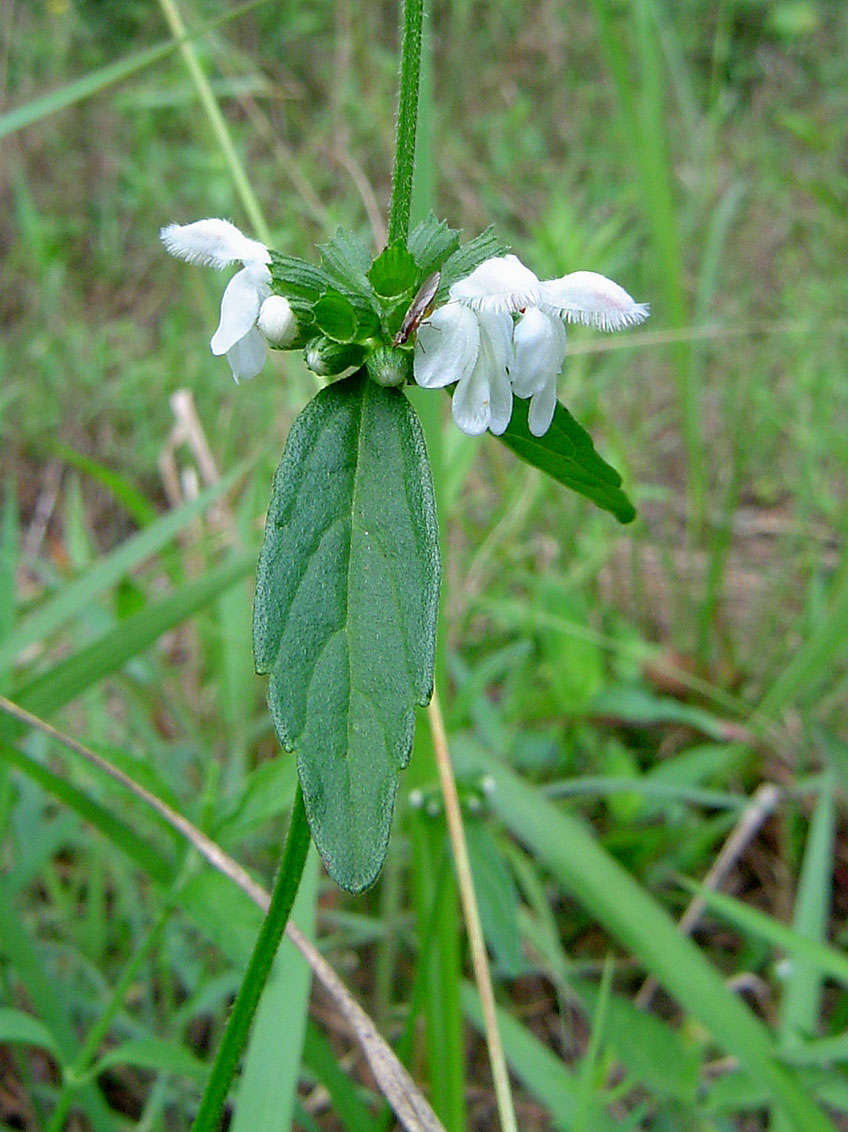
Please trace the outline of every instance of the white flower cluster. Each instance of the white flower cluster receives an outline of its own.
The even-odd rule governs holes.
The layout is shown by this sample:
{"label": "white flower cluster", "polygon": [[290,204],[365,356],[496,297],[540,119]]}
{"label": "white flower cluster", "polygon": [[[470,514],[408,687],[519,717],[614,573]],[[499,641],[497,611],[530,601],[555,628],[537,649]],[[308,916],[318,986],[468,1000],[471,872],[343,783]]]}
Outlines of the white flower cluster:
{"label": "white flower cluster", "polygon": [[[556,385],[566,352],[566,322],[580,322],[609,332],[639,324],[648,317],[648,305],[636,303],[619,285],[599,274],[580,270],[555,280],[541,281],[514,255],[490,258],[450,288],[448,302],[423,321],[417,332],[413,370],[416,383],[425,388],[439,388],[456,383],[452,401],[453,418],[464,433],[475,436],[488,430],[497,435],[504,433],[512,414],[513,395],[530,399],[528,423],[531,434],[542,437],[551,425],[556,405]],[[214,355],[226,354],[236,381],[255,377],[264,363],[266,341],[284,348],[297,334],[296,319],[286,298],[271,294],[270,253],[263,244],[245,236],[230,222],[215,218],[162,228],[160,236],[168,252],[187,261],[222,268],[240,260],[244,267],[231,278],[223,294],[219,325],[210,343]]]}
{"label": "white flower cluster", "polygon": [[505,431],[512,414],[513,395],[530,399],[528,426],[534,436],[542,436],[551,425],[556,405],[556,385],[566,352],[566,321],[579,322],[612,332],[642,322],[649,316],[648,305],[636,303],[618,284],[594,272],[579,271],[554,280],[540,281],[515,255],[507,255],[486,260],[468,276],[450,286],[449,302],[435,311],[419,328],[414,355],[414,374],[417,384],[431,389],[457,383],[452,402],[453,419],[464,433],[474,436],[489,430],[498,436]]}
{"label": "white flower cluster", "polygon": [[191,263],[213,266],[220,269],[240,260],[244,267],[232,277],[223,293],[219,325],[209,344],[214,355],[226,355],[236,382],[256,376],[264,365],[266,340],[276,346],[284,346],[296,336],[296,320],[287,299],[271,294],[271,277],[267,265],[270,261],[269,251],[262,243],[247,237],[228,220],[209,218],[185,225],[172,224],[161,229],[160,236],[168,252]]}

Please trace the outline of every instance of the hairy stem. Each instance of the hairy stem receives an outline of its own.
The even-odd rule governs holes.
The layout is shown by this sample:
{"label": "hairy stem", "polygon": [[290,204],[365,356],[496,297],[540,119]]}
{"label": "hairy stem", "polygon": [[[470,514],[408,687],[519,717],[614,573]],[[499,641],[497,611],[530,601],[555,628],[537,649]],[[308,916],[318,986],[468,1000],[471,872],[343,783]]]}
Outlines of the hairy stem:
{"label": "hairy stem", "polygon": [[423,0],[403,0],[403,34],[394,173],[388,230],[388,241],[405,240],[408,234],[413,185],[422,46]]}

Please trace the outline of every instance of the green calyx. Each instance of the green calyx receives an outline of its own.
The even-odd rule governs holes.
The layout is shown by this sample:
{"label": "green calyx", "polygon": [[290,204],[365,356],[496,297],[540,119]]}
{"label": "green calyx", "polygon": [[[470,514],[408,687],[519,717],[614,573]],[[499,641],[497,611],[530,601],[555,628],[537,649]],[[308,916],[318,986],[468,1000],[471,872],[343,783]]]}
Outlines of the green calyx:
{"label": "green calyx", "polygon": [[445,302],[450,285],[486,259],[505,251],[490,229],[460,247],[460,233],[430,213],[410,234],[407,241],[392,241],[374,258],[361,238],[340,228],[330,240],[319,246],[320,267],[294,257],[271,252],[272,292],[287,298],[297,319],[297,334],[285,348],[303,350],[307,366],[321,376],[337,376],[351,367],[365,366],[369,377],[381,386],[401,385],[412,380],[412,348],[418,322],[398,341],[400,329],[408,325],[410,308],[424,282],[438,272],[440,276],[435,302]]}

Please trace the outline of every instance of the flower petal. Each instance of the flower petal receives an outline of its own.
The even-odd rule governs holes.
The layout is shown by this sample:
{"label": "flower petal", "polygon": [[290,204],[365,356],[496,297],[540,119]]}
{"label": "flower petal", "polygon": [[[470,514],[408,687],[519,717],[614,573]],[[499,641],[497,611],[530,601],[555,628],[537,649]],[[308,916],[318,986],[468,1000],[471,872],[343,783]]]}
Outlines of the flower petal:
{"label": "flower petal", "polygon": [[494,257],[482,263],[465,278],[454,283],[450,289],[450,299],[462,302],[477,309],[502,312],[515,311],[538,304],[540,296],[540,284],[538,278],[514,254],[500,257]]}
{"label": "flower petal", "polygon": [[263,244],[247,237],[229,221],[215,218],[208,218],[185,225],[172,224],[160,229],[160,237],[167,251],[171,254],[192,263],[222,268],[236,261],[267,263],[271,260],[268,250]]}
{"label": "flower petal", "polygon": [[228,350],[226,355],[236,382],[253,378],[260,372],[265,360],[265,342],[257,327],[253,327]]}
{"label": "flower petal", "polygon": [[542,302],[560,312],[568,321],[577,322],[607,331],[614,331],[643,322],[650,315],[649,305],[636,303],[628,293],[615,282],[595,272],[577,271],[556,280],[545,281],[541,284]]}
{"label": "flower petal", "polygon": [[489,430],[495,435],[500,436],[506,429],[511,419],[513,403],[513,391],[505,370],[497,370],[492,373],[490,381],[490,411]]}
{"label": "flower petal", "polygon": [[222,297],[220,321],[210,345],[213,354],[218,355],[226,353],[255,326],[261,305],[261,296],[254,275],[248,267],[233,275],[226,288]]}
{"label": "flower petal", "polygon": [[488,374],[485,368],[476,364],[471,373],[459,382],[453,395],[452,404],[452,411],[455,422],[462,432],[470,436],[482,435],[488,428],[491,416]]}
{"label": "flower petal", "polygon": [[475,364],[469,376],[458,385],[453,397],[452,408],[455,421],[462,431],[469,435],[479,435],[488,428],[499,435],[507,428],[512,410],[512,394],[507,371],[512,354],[511,340],[512,320],[510,315],[481,311],[476,316],[479,329],[479,348]]}
{"label": "flower petal", "polygon": [[414,375],[416,383],[426,388],[440,388],[451,383],[465,379],[471,372],[477,359],[480,335],[477,320],[473,312],[457,303],[449,303],[434,312],[419,328],[416,341],[414,357]]}
{"label": "flower petal", "polygon": [[554,377],[542,386],[531,398],[528,416],[528,427],[531,434],[537,437],[543,436],[549,429],[553,418],[556,406],[556,378]]}
{"label": "flower petal", "polygon": [[566,351],[566,330],[560,316],[535,308],[529,308],[516,324],[513,333],[514,361],[509,371],[514,392],[519,396],[525,398],[539,392],[545,384],[555,381],[561,370]]}

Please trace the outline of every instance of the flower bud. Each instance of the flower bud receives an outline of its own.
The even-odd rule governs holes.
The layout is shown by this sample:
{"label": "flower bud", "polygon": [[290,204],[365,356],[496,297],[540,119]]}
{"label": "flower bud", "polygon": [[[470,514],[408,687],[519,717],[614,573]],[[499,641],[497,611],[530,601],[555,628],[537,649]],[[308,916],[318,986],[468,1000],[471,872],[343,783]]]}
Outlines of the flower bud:
{"label": "flower bud", "polygon": [[411,352],[407,350],[395,349],[389,346],[381,345],[368,355],[366,366],[369,377],[379,385],[384,386],[399,386],[412,379],[412,357]]}
{"label": "flower bud", "polygon": [[351,367],[358,367],[363,363],[365,356],[365,347],[357,344],[345,344],[333,342],[320,336],[307,343],[304,353],[306,364],[314,372],[320,376],[334,376]]}
{"label": "flower bud", "polygon": [[272,295],[265,299],[261,306],[257,322],[258,328],[270,345],[279,348],[285,348],[294,340],[297,334],[297,324],[295,316],[288,301],[284,296]]}

